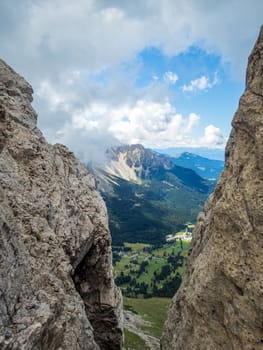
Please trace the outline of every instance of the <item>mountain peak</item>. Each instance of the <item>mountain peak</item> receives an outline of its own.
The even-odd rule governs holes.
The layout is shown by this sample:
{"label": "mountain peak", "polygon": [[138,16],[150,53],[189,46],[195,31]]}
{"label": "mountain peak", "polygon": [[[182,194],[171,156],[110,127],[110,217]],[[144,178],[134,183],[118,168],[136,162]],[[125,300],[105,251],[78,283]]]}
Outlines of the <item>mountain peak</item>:
{"label": "mountain peak", "polygon": [[18,74],[8,65],[4,61],[0,59],[0,88],[2,96],[4,103],[0,106],[2,113],[8,113],[8,117],[14,119],[23,125],[33,130],[36,126],[37,118],[37,114],[31,106],[33,90],[31,86],[23,77]]}
{"label": "mountain peak", "polygon": [[248,65],[246,77],[246,89],[252,92],[261,96],[263,96],[263,78],[262,80],[263,72],[263,59],[262,55],[263,47],[263,24],[260,31],[259,36],[255,45],[248,60]]}
{"label": "mountain peak", "polygon": [[170,158],[160,154],[150,149],[146,148],[140,144],[133,144],[131,145],[125,145],[111,148],[106,152],[108,160],[108,163],[105,167],[106,172],[110,174],[121,178],[130,181],[134,181],[140,184],[143,179],[147,179],[154,172],[158,172],[158,169],[162,168],[167,170],[175,167],[175,165]]}

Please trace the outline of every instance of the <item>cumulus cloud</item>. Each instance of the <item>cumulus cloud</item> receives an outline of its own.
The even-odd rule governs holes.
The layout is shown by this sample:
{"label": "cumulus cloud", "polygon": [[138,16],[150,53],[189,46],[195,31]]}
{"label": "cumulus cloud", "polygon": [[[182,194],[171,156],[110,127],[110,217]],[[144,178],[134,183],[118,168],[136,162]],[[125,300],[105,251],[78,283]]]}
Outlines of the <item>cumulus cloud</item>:
{"label": "cumulus cloud", "polygon": [[[65,86],[55,85],[48,81],[43,81],[39,94],[45,100],[47,108],[45,116],[50,122],[51,128],[46,128],[45,131],[49,138],[65,144],[71,149],[84,161],[102,161],[104,150],[112,145],[141,143],[148,147],[159,148],[189,146],[195,147],[200,146],[207,146],[212,147],[223,146],[224,140],[220,130],[212,125],[206,126],[204,136],[194,138],[193,134],[199,126],[201,118],[195,113],[191,113],[187,116],[178,113],[169,100],[150,100],[146,93],[144,99],[128,99],[121,103],[117,104],[108,97],[104,100],[99,98],[95,93],[90,100],[79,102],[79,91],[70,94],[68,90],[64,90]],[[57,120],[61,119],[54,129],[52,120]]]}
{"label": "cumulus cloud", "polygon": [[186,132],[190,133],[192,131],[194,127],[198,125],[200,120],[200,116],[194,113],[190,113],[189,116],[189,122],[185,130]]}
{"label": "cumulus cloud", "polygon": [[163,77],[165,81],[166,83],[167,81],[167,83],[172,85],[176,83],[179,78],[177,74],[171,71],[167,71],[164,75],[164,77]]}
{"label": "cumulus cloud", "polygon": [[[146,145],[162,147],[173,145],[205,142],[210,145],[219,144],[222,139],[211,124],[202,139],[193,140],[191,133],[198,125],[200,117],[193,113],[185,117],[177,113],[169,100],[165,101],[167,85],[176,83],[178,76],[172,71],[168,71],[151,85],[139,90],[133,89],[136,76],[132,71],[124,79],[121,72],[124,63],[134,60],[141,51],[147,47],[157,47],[165,54],[170,56],[185,52],[190,46],[198,46],[204,50],[220,55],[223,62],[228,62],[238,76],[244,76],[244,69],[248,54],[254,42],[262,21],[263,4],[262,0],[224,0],[220,1],[202,0],[127,1],[113,0],[80,0],[76,3],[69,0],[14,0],[0,2],[0,29],[1,57],[32,83],[36,92],[35,106],[39,113],[39,124],[50,142],[62,142],[88,157],[86,149],[97,144],[99,148],[115,142],[142,142]],[[205,75],[185,85],[185,91],[204,91],[216,84],[215,80],[211,81]],[[102,74],[110,70],[114,70],[114,81],[109,82]],[[163,85],[163,77],[168,84]]]}
{"label": "cumulus cloud", "polygon": [[224,145],[226,140],[225,139],[222,134],[221,130],[213,125],[209,125],[205,128],[205,132],[204,135],[200,140],[200,144],[206,146],[210,147],[213,146],[222,146]]}
{"label": "cumulus cloud", "polygon": [[[119,107],[115,107],[102,103],[91,104],[84,109],[76,112],[68,122],[58,131],[57,136],[60,142],[65,143],[80,156],[87,161],[91,159],[91,153],[98,154],[94,151],[96,143],[100,144],[100,150],[104,149],[112,144],[122,143],[127,144],[142,143],[148,147],[157,147],[161,148],[170,146],[187,145],[194,142],[191,139],[191,133],[195,127],[199,124],[200,117],[194,113],[189,114],[188,118],[176,113],[175,109],[169,102],[159,103],[143,100],[138,100],[134,105],[128,104]],[[85,139],[84,143],[81,141]]]}
{"label": "cumulus cloud", "polygon": [[213,81],[210,81],[210,79],[204,75],[199,78],[192,80],[191,81],[189,85],[185,85],[185,83],[182,87],[182,89],[185,93],[186,92],[206,91],[210,89],[219,82],[219,80],[217,75],[216,72]]}
{"label": "cumulus cloud", "polygon": [[9,62],[27,75],[54,73],[62,70],[80,67],[91,70],[100,70],[107,66],[119,63],[132,57],[145,47],[153,46],[161,48],[165,53],[172,55],[182,52],[192,45],[198,45],[204,49],[220,54],[225,62],[230,62],[235,69],[243,70],[246,62],[247,57],[262,22],[262,15],[263,5],[261,0],[253,0],[253,5],[246,0],[225,0],[218,2],[207,0],[198,1],[194,0],[139,1],[133,2],[112,0],[108,1],[98,0],[94,1],[78,0],[77,4],[69,0],[48,0],[44,1],[28,0],[13,0],[12,3],[5,1],[0,2],[0,36],[2,53]]}

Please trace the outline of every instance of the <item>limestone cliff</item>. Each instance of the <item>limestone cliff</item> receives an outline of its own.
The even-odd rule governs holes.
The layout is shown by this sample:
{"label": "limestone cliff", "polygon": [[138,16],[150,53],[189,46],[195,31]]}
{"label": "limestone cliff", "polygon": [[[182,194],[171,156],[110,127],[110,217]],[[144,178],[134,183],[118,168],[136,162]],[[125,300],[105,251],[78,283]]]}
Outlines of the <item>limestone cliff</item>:
{"label": "limestone cliff", "polygon": [[164,350],[215,350],[219,349],[232,350],[263,350],[263,166],[263,26],[258,40],[249,58],[246,82],[246,88],[232,123],[233,128],[226,149],[226,165],[213,196],[209,199],[203,212],[199,215],[197,227],[194,233],[188,265],[188,273],[180,289],[171,304],[160,347]]}
{"label": "limestone cliff", "polygon": [[122,349],[121,308],[121,296],[113,281],[111,259],[111,242],[108,228],[106,208],[99,194],[95,191],[93,178],[67,148],[61,145],[52,146],[47,143],[36,126],[36,112],[31,108],[32,94],[32,87],[0,59],[0,350],[73,350]]}

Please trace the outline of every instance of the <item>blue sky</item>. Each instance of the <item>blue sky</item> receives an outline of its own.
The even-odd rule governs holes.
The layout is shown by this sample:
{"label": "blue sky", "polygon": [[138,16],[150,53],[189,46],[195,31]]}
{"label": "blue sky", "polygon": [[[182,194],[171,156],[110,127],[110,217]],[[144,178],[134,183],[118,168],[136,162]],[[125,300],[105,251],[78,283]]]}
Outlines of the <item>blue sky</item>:
{"label": "blue sky", "polygon": [[147,147],[157,148],[180,147],[193,147],[224,148],[231,126],[231,120],[238,105],[238,100],[244,89],[245,71],[248,56],[256,40],[262,20],[263,0],[162,0],[138,0],[134,1],[104,0],[79,0],[75,2],[68,0],[3,0],[0,4],[0,56],[30,82],[34,89],[34,106],[38,113],[38,125],[50,143],[60,142],[65,144],[85,161],[99,159],[105,148],[121,143],[141,143]]}
{"label": "blue sky", "polygon": [[[203,50],[195,46],[178,55],[169,57],[164,55],[161,51],[155,48],[148,48],[142,51],[139,56],[142,61],[143,67],[138,78],[138,85],[147,85],[152,81],[153,77],[158,81],[165,80],[167,72],[171,72],[179,78],[175,82],[171,81],[169,85],[168,95],[170,100],[180,113],[187,115],[193,112],[200,115],[200,122],[195,131],[201,133],[205,126],[211,123],[219,126],[225,138],[230,130],[230,125],[231,119],[237,107],[239,98],[244,90],[244,77],[234,78],[231,74],[228,65],[222,63],[220,56],[212,53],[207,53]],[[202,85],[200,80],[203,77],[204,82],[208,81]],[[195,81],[196,85],[191,85],[191,81]]]}

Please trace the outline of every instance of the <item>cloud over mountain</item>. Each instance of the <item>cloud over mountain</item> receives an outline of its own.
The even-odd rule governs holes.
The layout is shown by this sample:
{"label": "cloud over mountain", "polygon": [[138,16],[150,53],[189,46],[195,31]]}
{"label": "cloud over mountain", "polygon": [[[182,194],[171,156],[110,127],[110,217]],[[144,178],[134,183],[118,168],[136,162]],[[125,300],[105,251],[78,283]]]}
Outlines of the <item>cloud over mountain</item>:
{"label": "cloud over mountain", "polygon": [[[218,55],[219,61],[238,78],[243,71],[247,57],[262,20],[263,5],[261,0],[232,0],[216,2],[209,0],[190,0],[138,1],[134,2],[113,0],[80,0],[76,3],[69,0],[12,0],[0,2],[0,27],[1,57],[18,70],[33,84],[36,93],[35,104],[39,114],[39,124],[50,142],[64,141],[76,151],[84,153],[89,145],[90,130],[93,130],[92,145],[114,138],[123,142],[139,141],[148,146],[166,147],[170,142],[181,144],[197,144],[203,141],[211,146],[221,144],[222,138],[210,136],[216,130],[204,131],[211,124],[220,129],[219,122],[203,120],[203,116],[193,108],[181,112],[177,105],[180,101],[176,89],[179,76],[181,85],[186,92],[211,90],[219,82],[210,78],[213,73],[208,74],[204,68],[201,74],[187,83],[182,78],[176,67],[170,67],[162,72],[153,72],[151,80],[147,81],[140,78],[143,62],[140,61],[140,53],[147,48],[156,47],[167,61],[179,54],[186,55],[187,50],[193,46],[198,47],[208,55]],[[79,140],[76,131],[87,136],[87,140],[74,149]],[[96,134],[99,139],[94,140]]]}

